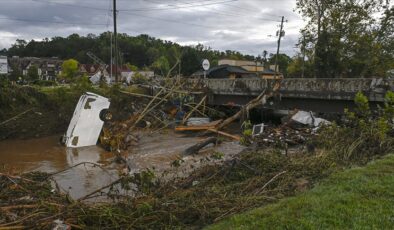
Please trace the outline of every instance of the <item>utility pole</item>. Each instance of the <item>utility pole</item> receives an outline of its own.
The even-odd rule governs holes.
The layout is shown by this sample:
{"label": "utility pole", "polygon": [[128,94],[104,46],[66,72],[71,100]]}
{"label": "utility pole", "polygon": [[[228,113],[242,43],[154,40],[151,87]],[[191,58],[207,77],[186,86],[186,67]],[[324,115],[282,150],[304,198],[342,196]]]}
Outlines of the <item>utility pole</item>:
{"label": "utility pole", "polygon": [[281,37],[284,36],[283,26],[284,22],[284,16],[282,16],[281,22],[280,29],[278,33],[279,36],[278,41],[277,51],[275,61],[275,80],[277,75],[278,69],[278,58],[280,49]]}
{"label": "utility pole", "polygon": [[[114,58],[115,76],[115,83],[118,83],[119,79],[118,78],[118,51],[117,34],[117,13],[116,0],[113,0],[113,12],[114,30]],[[111,64],[112,66],[112,63]]]}

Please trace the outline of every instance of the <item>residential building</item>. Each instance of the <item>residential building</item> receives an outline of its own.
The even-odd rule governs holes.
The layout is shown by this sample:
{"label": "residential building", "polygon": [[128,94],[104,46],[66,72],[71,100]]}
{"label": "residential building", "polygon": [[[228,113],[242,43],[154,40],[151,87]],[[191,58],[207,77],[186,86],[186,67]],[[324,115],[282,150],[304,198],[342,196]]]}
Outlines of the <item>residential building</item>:
{"label": "residential building", "polygon": [[223,59],[218,61],[218,65],[225,65],[236,66],[241,67],[248,71],[253,72],[259,72],[264,71],[264,67],[263,63],[259,62],[242,60],[235,60],[227,59]]}
{"label": "residential building", "polygon": [[11,58],[10,57],[9,62],[11,69],[10,71],[15,71],[11,68],[18,68],[20,72],[21,72],[23,76],[27,76],[28,72],[28,71],[32,66],[36,66],[38,71],[38,75],[41,81],[42,80],[56,80],[57,76],[61,74],[61,66],[63,62],[63,61],[55,57],[51,58],[24,57],[19,57],[15,56]]}
{"label": "residential building", "polygon": [[198,71],[193,74],[192,77],[197,78],[203,78],[204,76],[207,78],[215,79],[226,78],[234,79],[239,78],[244,78],[257,77],[255,73],[250,72],[243,68],[238,66],[234,66],[226,64],[222,65],[221,65],[214,67],[213,67],[206,71]]}
{"label": "residential building", "polygon": [[[223,59],[218,61],[219,66],[223,65],[227,65],[240,67],[264,79],[266,79],[283,78],[283,74],[278,72],[275,73],[275,65],[270,65],[269,68],[265,68],[263,63],[261,62],[249,61],[243,60],[239,60]],[[279,69],[279,66],[276,68]]]}
{"label": "residential building", "polygon": [[0,74],[3,75],[8,74],[8,60],[6,56],[0,56]]}

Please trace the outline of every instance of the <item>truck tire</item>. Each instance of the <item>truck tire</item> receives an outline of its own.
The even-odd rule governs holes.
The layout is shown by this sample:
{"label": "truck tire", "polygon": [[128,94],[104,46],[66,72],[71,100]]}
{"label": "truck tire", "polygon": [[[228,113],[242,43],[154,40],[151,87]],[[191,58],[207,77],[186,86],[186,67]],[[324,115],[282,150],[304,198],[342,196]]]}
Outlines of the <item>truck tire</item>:
{"label": "truck tire", "polygon": [[104,109],[100,112],[99,116],[101,120],[105,122],[108,121],[112,120],[112,114],[108,109]]}

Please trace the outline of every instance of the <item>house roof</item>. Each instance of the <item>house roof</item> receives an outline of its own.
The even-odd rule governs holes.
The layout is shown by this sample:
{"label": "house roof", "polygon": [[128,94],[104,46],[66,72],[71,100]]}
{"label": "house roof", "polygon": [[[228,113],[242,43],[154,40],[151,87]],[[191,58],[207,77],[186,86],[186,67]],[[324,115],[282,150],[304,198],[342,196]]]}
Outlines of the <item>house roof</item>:
{"label": "house roof", "polygon": [[[117,66],[117,73],[119,74],[123,72],[131,72],[131,70],[125,65],[121,66]],[[116,72],[116,70],[115,65],[112,65],[112,74],[113,76]],[[108,66],[107,68],[107,72],[110,73],[111,73],[111,66]]]}
{"label": "house roof", "polygon": [[[208,76],[215,73],[215,72],[223,70],[227,71],[228,73],[243,74],[250,74],[250,72],[241,67],[237,66],[233,66],[229,65],[225,64],[227,65],[221,65],[214,67],[213,67],[206,71],[206,75]],[[200,70],[192,74],[194,76],[202,76],[204,75],[204,71]]]}
{"label": "house roof", "polygon": [[207,74],[210,74],[219,70],[225,70],[230,73],[245,74],[249,74],[250,72],[241,67],[237,66],[225,65],[221,65],[212,68],[207,71]]}
{"label": "house roof", "polygon": [[[271,75],[275,75],[275,71],[270,69],[266,69],[263,71],[259,72],[260,74]],[[276,74],[281,74],[279,72]]]}
{"label": "house roof", "polygon": [[100,65],[96,64],[80,64],[80,67],[79,68],[81,72],[85,72],[89,75],[93,75],[97,73],[100,69]]}

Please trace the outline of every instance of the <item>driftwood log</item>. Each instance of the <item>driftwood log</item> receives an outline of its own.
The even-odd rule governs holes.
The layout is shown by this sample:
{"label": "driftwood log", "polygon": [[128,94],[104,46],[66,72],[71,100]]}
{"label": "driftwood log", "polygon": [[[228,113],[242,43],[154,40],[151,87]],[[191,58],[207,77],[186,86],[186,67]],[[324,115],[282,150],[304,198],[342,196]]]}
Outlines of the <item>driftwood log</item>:
{"label": "driftwood log", "polygon": [[249,102],[239,111],[234,115],[228,118],[221,123],[216,129],[216,130],[220,130],[222,129],[236,120],[240,118],[245,111],[247,112],[252,109],[258,106],[266,104],[268,99],[272,97],[277,90],[279,90],[280,86],[280,82],[277,82],[274,86],[272,90],[273,91],[268,92],[265,90],[257,97]]}
{"label": "driftwood log", "polygon": [[218,140],[216,137],[210,137],[190,147],[185,150],[184,150],[182,154],[185,156],[190,155],[197,154],[199,150],[200,150],[206,146],[210,144],[216,144]]}

